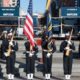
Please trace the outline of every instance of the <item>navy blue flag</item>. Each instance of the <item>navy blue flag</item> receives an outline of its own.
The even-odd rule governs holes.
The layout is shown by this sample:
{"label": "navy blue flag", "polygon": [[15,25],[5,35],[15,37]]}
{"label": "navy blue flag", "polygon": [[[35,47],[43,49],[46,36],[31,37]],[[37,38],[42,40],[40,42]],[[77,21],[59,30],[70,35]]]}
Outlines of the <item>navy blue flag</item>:
{"label": "navy blue flag", "polygon": [[47,25],[46,23],[47,28],[48,34],[47,34],[49,38],[52,34],[52,27],[51,14],[51,0],[47,0],[46,9],[48,11],[47,18]]}

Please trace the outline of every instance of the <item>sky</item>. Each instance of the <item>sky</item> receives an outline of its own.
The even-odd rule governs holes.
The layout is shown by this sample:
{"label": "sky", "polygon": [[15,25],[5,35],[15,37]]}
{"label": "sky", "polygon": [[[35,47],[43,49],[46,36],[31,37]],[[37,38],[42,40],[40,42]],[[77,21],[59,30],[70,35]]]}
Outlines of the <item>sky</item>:
{"label": "sky", "polygon": [[[46,0],[33,0],[33,13],[44,13],[45,12]],[[19,0],[21,1],[20,4],[20,9],[24,11],[26,13],[28,8],[29,2],[29,0]]]}

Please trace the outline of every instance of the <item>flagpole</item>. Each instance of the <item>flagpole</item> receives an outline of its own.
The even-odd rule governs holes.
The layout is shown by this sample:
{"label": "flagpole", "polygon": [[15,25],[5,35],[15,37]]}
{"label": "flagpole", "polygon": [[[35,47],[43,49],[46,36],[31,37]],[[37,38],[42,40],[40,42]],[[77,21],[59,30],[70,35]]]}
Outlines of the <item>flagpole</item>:
{"label": "flagpole", "polygon": [[49,10],[51,2],[51,0],[47,0],[46,9],[47,10]]}
{"label": "flagpole", "polygon": [[32,53],[33,48],[31,44],[30,45],[30,50]]}

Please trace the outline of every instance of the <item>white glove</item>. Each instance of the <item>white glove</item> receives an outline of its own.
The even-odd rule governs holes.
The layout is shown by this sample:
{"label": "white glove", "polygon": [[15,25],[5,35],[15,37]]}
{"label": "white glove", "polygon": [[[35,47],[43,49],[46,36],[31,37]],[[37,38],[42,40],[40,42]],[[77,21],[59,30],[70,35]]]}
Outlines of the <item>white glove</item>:
{"label": "white glove", "polygon": [[67,43],[71,45],[71,41],[67,41],[69,42]]}
{"label": "white glove", "polygon": [[48,59],[51,55],[51,53],[47,53],[47,54]]}
{"label": "white glove", "polygon": [[66,51],[67,50],[71,49],[69,47],[65,47]]}
{"label": "white glove", "polygon": [[8,54],[6,51],[4,54],[7,58]]}
{"label": "white glove", "polygon": [[29,53],[29,57],[32,57],[33,55],[33,53]]}
{"label": "white glove", "polygon": [[12,40],[11,42],[10,40],[9,45],[13,46]]}

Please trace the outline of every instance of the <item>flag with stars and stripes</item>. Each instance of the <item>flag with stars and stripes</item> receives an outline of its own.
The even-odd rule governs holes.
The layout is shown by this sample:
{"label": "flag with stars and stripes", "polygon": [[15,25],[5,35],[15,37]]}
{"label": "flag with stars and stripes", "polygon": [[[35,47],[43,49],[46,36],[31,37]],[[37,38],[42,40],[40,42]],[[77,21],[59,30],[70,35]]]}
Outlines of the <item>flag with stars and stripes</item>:
{"label": "flag with stars and stripes", "polygon": [[34,37],[33,24],[33,20],[32,16],[33,10],[32,12],[33,8],[32,10],[33,7],[32,0],[30,0],[29,3],[28,9],[26,17],[24,26],[23,31],[25,36],[29,39],[31,46],[34,46]]}

